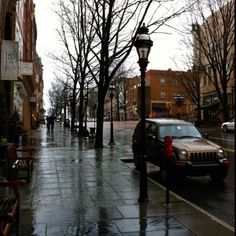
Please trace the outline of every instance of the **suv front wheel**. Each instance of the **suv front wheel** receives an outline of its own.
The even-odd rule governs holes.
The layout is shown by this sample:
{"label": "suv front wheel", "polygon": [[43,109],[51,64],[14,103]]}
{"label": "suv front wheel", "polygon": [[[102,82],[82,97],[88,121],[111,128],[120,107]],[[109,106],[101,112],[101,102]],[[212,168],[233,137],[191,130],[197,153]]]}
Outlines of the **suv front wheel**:
{"label": "suv front wheel", "polygon": [[162,160],[160,164],[160,174],[163,181],[166,182],[168,180],[170,181],[168,182],[173,182],[177,177],[176,171],[174,169],[174,158],[176,157],[171,157],[173,158],[169,160],[168,159],[169,163],[166,162],[166,160]]}

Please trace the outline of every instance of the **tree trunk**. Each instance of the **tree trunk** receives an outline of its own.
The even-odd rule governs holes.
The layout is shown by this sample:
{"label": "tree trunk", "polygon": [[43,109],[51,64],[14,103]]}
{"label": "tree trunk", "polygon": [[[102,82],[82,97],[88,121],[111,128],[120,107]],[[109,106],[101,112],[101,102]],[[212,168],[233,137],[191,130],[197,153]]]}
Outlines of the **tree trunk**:
{"label": "tree trunk", "polygon": [[75,104],[73,100],[72,99],[71,106],[71,132],[75,131],[74,130],[75,116]]}
{"label": "tree trunk", "polygon": [[84,116],[84,96],[82,91],[82,89],[80,93],[79,104],[79,129],[78,136],[84,136],[83,122]]}
{"label": "tree trunk", "polygon": [[103,148],[103,125],[104,109],[104,100],[105,96],[104,93],[100,94],[98,94],[98,99],[97,116],[97,128],[95,144],[95,148]]}
{"label": "tree trunk", "polygon": [[222,108],[223,110],[223,120],[224,122],[229,121],[229,111],[228,102],[227,93],[223,94]]}

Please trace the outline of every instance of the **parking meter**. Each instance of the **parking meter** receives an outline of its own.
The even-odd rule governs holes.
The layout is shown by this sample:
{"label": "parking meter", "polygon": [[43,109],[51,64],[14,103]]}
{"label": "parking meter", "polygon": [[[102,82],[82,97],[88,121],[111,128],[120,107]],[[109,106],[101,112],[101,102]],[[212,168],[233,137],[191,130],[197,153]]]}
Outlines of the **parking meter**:
{"label": "parking meter", "polygon": [[164,154],[165,158],[170,158],[172,155],[172,137],[170,136],[166,136],[164,139]]}

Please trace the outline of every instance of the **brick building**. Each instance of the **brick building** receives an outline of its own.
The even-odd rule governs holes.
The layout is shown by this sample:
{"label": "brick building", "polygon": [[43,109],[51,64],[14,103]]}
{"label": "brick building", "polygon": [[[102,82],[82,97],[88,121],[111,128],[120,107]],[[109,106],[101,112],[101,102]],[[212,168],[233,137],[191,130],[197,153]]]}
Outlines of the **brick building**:
{"label": "brick building", "polygon": [[[178,81],[180,78],[180,74],[185,72],[172,71],[170,69],[166,71],[164,70],[150,70],[146,72],[145,82],[146,92],[146,100],[145,98],[146,106],[146,117],[177,117],[185,119],[193,118],[194,106],[191,104],[185,91]],[[127,94],[127,99],[128,119],[137,119],[140,109],[140,78],[137,76],[131,79],[130,78]]]}
{"label": "brick building", "polygon": [[[195,106],[189,101],[187,93],[178,81],[180,79],[185,79],[181,78],[181,74],[190,72],[173,71],[169,69],[170,70],[150,70],[146,72],[145,82],[146,88],[146,97],[145,101],[146,117],[176,117],[190,120],[195,121],[194,110]],[[120,109],[121,105],[117,105],[120,96],[124,97],[125,111],[127,120],[134,120],[139,119],[140,105],[140,76],[136,76],[132,78],[125,78],[116,85],[116,88],[121,87],[120,85],[123,84],[124,91],[119,90],[117,98],[113,99],[114,114],[121,113],[113,117],[120,117],[121,119],[125,119],[123,115],[124,111]],[[105,103],[105,112],[109,117],[110,109],[110,101],[108,96]]]}
{"label": "brick building", "polygon": [[193,57],[194,65],[201,69],[199,71],[201,78],[200,88],[201,100],[201,117],[205,124],[214,124],[221,123],[225,118],[227,112],[229,116],[226,120],[230,117],[234,117],[235,102],[235,54],[235,41],[233,36],[235,33],[234,1],[228,1],[225,5],[221,6],[218,11],[216,11],[211,15],[205,18],[204,23],[200,25],[198,23],[194,24],[192,29],[194,42],[194,59]]}
{"label": "brick building", "polygon": [[[23,0],[19,1],[13,0],[0,0],[0,83],[0,102],[1,106],[0,111],[0,120],[7,120],[15,111],[19,113],[20,118],[26,131],[30,132],[36,125],[38,117],[43,115],[43,102],[42,98],[43,92],[42,63],[36,52],[36,46],[37,32],[35,18],[35,5],[33,0]],[[6,124],[2,124],[3,130]],[[5,134],[1,133],[0,136]]]}

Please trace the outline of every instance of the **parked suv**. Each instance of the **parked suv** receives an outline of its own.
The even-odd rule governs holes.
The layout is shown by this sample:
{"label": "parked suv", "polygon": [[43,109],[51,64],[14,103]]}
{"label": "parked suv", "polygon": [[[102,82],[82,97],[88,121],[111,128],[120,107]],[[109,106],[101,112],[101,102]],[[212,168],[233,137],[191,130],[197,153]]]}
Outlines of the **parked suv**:
{"label": "parked suv", "polygon": [[[229,162],[226,153],[222,147],[202,137],[199,132],[192,123],[181,120],[173,119],[159,119],[146,119],[145,124],[146,155],[147,161],[152,163],[160,167],[160,172],[163,179],[166,180],[166,167],[164,159],[164,136],[172,136],[173,140],[172,147],[172,152],[170,172],[172,178],[179,176],[202,176],[209,175],[213,180],[218,182],[223,180],[227,175]],[[136,127],[133,135],[132,144],[132,148],[134,156],[134,163],[137,169],[139,168],[139,159],[142,153],[141,130],[141,122],[139,122]]]}

